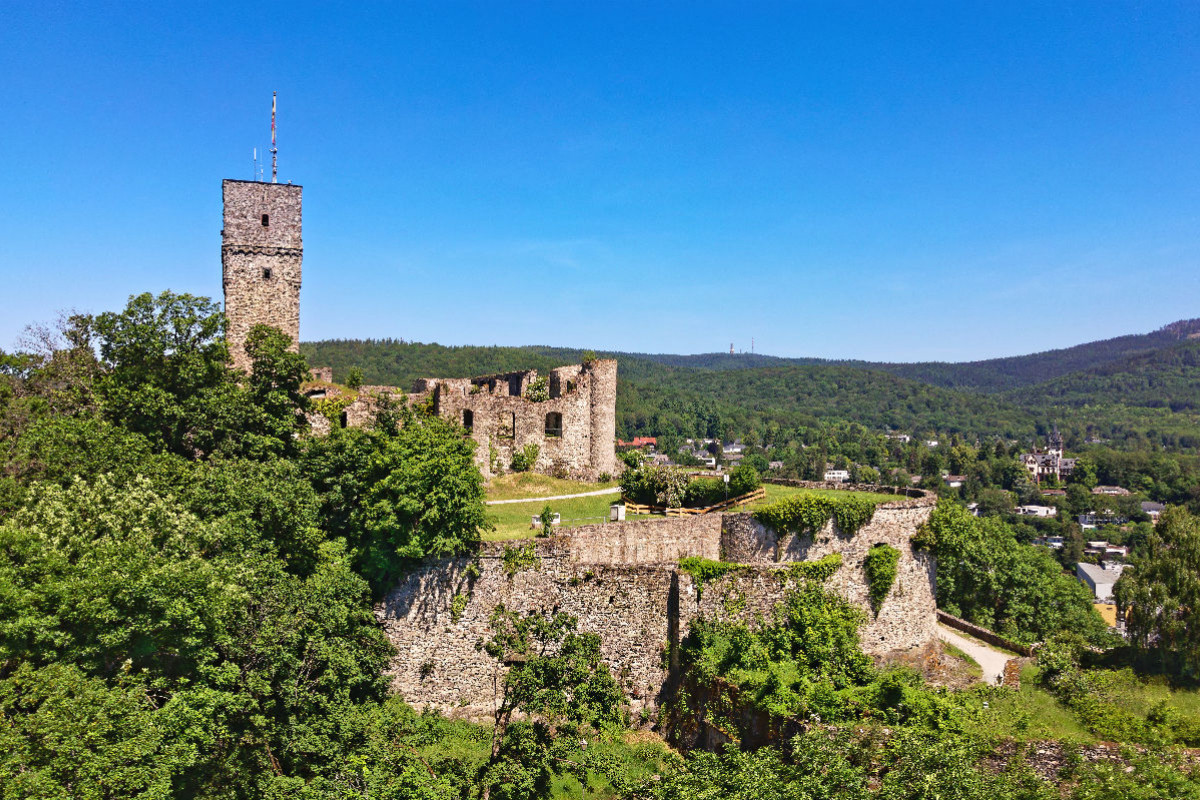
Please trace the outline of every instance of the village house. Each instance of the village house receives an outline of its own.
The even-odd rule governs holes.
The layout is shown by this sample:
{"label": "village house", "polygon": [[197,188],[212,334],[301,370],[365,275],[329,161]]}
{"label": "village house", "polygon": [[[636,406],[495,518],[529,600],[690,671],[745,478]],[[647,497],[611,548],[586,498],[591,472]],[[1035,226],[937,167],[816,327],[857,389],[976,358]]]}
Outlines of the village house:
{"label": "village house", "polygon": [[1161,514],[1165,509],[1165,504],[1148,501],[1144,501],[1140,504],[1142,512],[1148,515],[1153,523],[1157,523]]}
{"label": "village house", "polygon": [[1046,518],[1056,517],[1058,512],[1057,508],[1052,506],[1036,505],[1019,505],[1015,510],[1016,515]]}

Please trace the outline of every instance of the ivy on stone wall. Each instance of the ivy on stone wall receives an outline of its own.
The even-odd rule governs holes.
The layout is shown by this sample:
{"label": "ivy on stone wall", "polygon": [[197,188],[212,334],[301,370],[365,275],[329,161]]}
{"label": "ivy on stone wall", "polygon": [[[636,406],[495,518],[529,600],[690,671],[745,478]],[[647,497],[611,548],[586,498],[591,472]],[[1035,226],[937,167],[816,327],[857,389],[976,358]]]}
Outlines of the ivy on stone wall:
{"label": "ivy on stone wall", "polygon": [[469,601],[469,596],[458,591],[453,597],[450,607],[452,622],[457,623],[461,617],[467,606]]}
{"label": "ivy on stone wall", "polygon": [[548,376],[543,376],[536,379],[530,383],[524,395],[526,399],[532,402],[544,402],[550,400],[549,381]]}
{"label": "ivy on stone wall", "polygon": [[512,577],[525,569],[538,569],[539,563],[536,546],[532,543],[522,546],[506,546],[503,551],[502,560],[506,575]]}
{"label": "ivy on stone wall", "polygon": [[693,578],[696,584],[698,601],[702,595],[705,582],[718,579],[729,573],[745,568],[745,565],[729,562],[717,561],[701,557],[686,557],[679,560],[679,569]]}
{"label": "ivy on stone wall", "polygon": [[897,549],[885,543],[876,543],[870,549],[864,561],[864,570],[867,580],[869,596],[873,612],[877,615],[882,604],[890,592],[895,580],[900,553]]}
{"label": "ivy on stone wall", "polygon": [[325,417],[335,426],[340,423],[340,415],[347,407],[355,402],[357,398],[357,392],[352,392],[315,400],[310,403],[313,411]]}
{"label": "ivy on stone wall", "polygon": [[872,519],[876,505],[871,499],[855,497],[831,497],[813,494],[785,498],[753,513],[757,521],[781,534],[813,534],[822,529],[832,518],[841,534],[852,535]]}
{"label": "ivy on stone wall", "polygon": [[842,566],[842,556],[838,553],[830,553],[820,559],[813,561],[796,562],[789,565],[784,572],[789,577],[795,582],[799,583],[805,580],[820,582],[825,582]]}
{"label": "ivy on stone wall", "polygon": [[[697,589],[697,601],[702,596],[704,584],[737,571],[754,569],[749,565],[708,559],[701,557],[686,557],[679,560],[679,569],[693,578]],[[789,579],[798,584],[808,581],[823,582],[829,579],[842,564],[841,554],[831,553],[815,561],[796,562],[778,570],[777,574],[784,580]]]}

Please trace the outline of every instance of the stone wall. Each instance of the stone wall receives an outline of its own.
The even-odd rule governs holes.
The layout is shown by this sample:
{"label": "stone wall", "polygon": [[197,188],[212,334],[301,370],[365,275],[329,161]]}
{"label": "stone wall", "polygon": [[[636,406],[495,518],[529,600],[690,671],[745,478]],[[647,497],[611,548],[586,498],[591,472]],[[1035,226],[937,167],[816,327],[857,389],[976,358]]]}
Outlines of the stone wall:
{"label": "stone wall", "polygon": [[509,469],[514,454],[533,444],[540,450],[532,471],[594,481],[601,473],[616,474],[615,431],[616,361],[598,360],[586,365],[558,367],[548,373],[549,400],[535,401],[528,398],[528,389],[539,377],[537,370],[464,379],[422,379],[414,388],[414,396],[433,394],[436,413],[468,428],[477,445],[477,464],[486,478]]}
{"label": "stone wall", "polygon": [[[488,621],[493,609],[500,604],[515,612],[547,614],[561,611],[577,617],[580,629],[600,634],[602,656],[630,699],[633,712],[657,705],[667,677],[667,644],[671,636],[669,606],[673,594],[674,570],[642,565],[584,564],[571,561],[549,542],[539,541],[537,565],[508,575],[503,564],[502,545],[486,544],[475,561],[480,575],[472,581],[468,576],[466,558],[431,563],[409,575],[376,609],[385,631],[399,652],[390,671],[394,687],[415,707],[432,706],[455,718],[484,719],[491,715],[499,676],[497,663],[475,646],[492,635]],[[469,598],[457,621],[451,607],[456,593]]]}
{"label": "stone wall", "polygon": [[[768,616],[788,588],[780,573],[787,562],[819,558],[830,552],[841,552],[844,564],[825,585],[862,607],[869,620],[861,630],[864,651],[878,655],[924,646],[936,638],[932,559],[912,551],[908,541],[932,508],[883,507],[857,535],[848,538],[828,529],[808,542],[789,537],[781,541],[746,514],[704,515],[588,526],[565,531],[551,538],[484,544],[476,558],[431,561],[408,575],[377,608],[377,615],[399,653],[390,672],[395,689],[415,707],[432,706],[450,715],[478,719],[490,715],[499,675],[496,664],[475,646],[491,635],[487,619],[497,604],[525,613],[566,612],[578,618],[580,629],[600,634],[604,659],[630,698],[633,713],[658,707],[669,684],[668,643],[678,644],[697,618],[737,618],[751,623]],[[877,617],[871,612],[861,563],[868,547],[883,540],[901,550],[897,580]],[[722,554],[739,553],[744,566],[701,587],[677,566],[679,559],[690,555],[714,559]],[[532,546],[534,566],[508,574],[503,563],[504,549]],[[452,609],[457,594],[467,599],[457,619]]]}
{"label": "stone wall", "polygon": [[291,339],[293,351],[299,347],[299,300],[303,249],[301,221],[301,186],[245,181],[226,180],[222,182],[223,203],[222,259],[227,337],[234,366],[247,372],[250,364],[244,349],[245,339],[254,325],[265,324],[277,328]]}
{"label": "stone wall", "polygon": [[598,360],[587,365],[557,367],[548,374],[549,398],[538,402],[527,397],[530,386],[540,377],[536,370],[466,378],[426,378],[418,380],[409,394],[389,386],[364,386],[344,412],[343,424],[352,428],[371,424],[381,397],[406,398],[407,403],[418,405],[432,402],[434,413],[465,427],[476,444],[476,464],[486,479],[509,470],[514,455],[530,444],[538,446],[538,456],[532,471],[584,480],[596,480],[603,474],[616,476],[619,472],[615,449],[616,360]]}
{"label": "stone wall", "polygon": [[[912,549],[911,538],[932,512],[934,502],[926,497],[920,505],[906,501],[879,505],[871,521],[850,537],[840,532],[832,521],[814,536],[780,535],[758,523],[750,513],[724,514],[721,548],[725,560],[741,563],[763,565],[817,560],[832,553],[841,555],[843,566],[826,582],[827,586],[864,610],[869,620],[859,631],[864,651],[876,655],[924,645],[936,636],[936,604],[935,561],[928,552]],[[884,542],[900,551],[896,578],[877,615],[872,611],[863,564],[871,545]]]}
{"label": "stone wall", "polygon": [[649,564],[676,565],[681,557],[696,556],[716,560],[720,558],[722,519],[720,514],[710,514],[647,520],[635,520],[565,529],[556,538],[566,545],[568,558],[577,563],[593,563],[643,565]]}

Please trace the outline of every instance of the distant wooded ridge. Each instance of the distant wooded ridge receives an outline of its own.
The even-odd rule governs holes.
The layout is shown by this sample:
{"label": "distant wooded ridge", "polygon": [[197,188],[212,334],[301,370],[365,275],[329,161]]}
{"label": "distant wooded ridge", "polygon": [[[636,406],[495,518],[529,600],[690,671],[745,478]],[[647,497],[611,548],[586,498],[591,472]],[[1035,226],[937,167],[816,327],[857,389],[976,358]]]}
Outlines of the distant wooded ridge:
{"label": "distant wooded ridge", "polygon": [[[947,432],[1026,439],[1042,434],[1052,421],[1064,426],[1069,438],[1149,439],[1147,443],[1192,449],[1200,444],[1200,318],[1171,323],[1151,333],[1130,335],[1032,354],[970,362],[893,363],[719,353],[689,355],[597,352],[619,360],[618,424],[621,435],[691,435],[703,428],[744,433],[772,423],[791,427],[841,419],[880,429]],[[391,340],[328,340],[300,345],[312,366],[333,366],[336,379],[358,366],[368,383],[408,386],[418,377],[459,377],[530,368],[545,369],[580,360],[582,349],[541,346],[506,347],[448,346]]]}

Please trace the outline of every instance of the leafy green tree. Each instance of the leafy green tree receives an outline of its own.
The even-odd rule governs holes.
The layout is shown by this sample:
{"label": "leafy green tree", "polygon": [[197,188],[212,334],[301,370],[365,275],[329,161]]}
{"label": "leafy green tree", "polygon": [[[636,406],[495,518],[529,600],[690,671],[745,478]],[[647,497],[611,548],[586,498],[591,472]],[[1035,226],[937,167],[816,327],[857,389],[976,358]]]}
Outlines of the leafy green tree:
{"label": "leafy green tree", "polygon": [[131,297],[124,312],[106,312],[96,317],[93,327],[104,372],[97,386],[107,417],[175,452],[189,456],[213,451],[224,437],[220,421],[223,409],[235,412],[239,394],[230,374],[228,350],[224,338],[224,321],[217,304],[205,298],[164,292],[156,297],[148,294]]}
{"label": "leafy green tree", "polygon": [[[586,770],[579,743],[591,731],[615,728],[624,722],[624,696],[600,655],[598,634],[577,632],[577,619],[561,612],[549,616],[517,614],[500,605],[494,610],[490,621],[494,634],[482,647],[497,662],[497,669],[507,665],[500,682],[489,761],[481,775],[481,797],[486,800],[493,794],[505,800],[523,800],[548,796],[553,774]],[[528,719],[513,721],[518,712]]]}
{"label": "leafy green tree", "polygon": [[171,796],[173,777],[197,757],[194,745],[173,735],[166,715],[154,713],[153,703],[137,680],[124,675],[111,682],[88,676],[70,664],[52,664],[37,669],[25,661],[0,680],[0,797],[4,800],[152,800]]}
{"label": "leafy green tree", "polygon": [[307,427],[302,412],[307,409],[309,402],[299,389],[310,373],[307,364],[300,354],[289,350],[292,344],[290,338],[277,329],[264,325],[255,325],[250,331],[245,342],[245,350],[251,361],[251,371],[247,384],[251,399],[259,411],[264,434],[286,442],[293,441],[295,433]]}
{"label": "leafy green tree", "polygon": [[1200,677],[1200,586],[1195,579],[1200,572],[1200,520],[1185,510],[1170,506],[1162,515],[1155,529],[1140,552],[1134,554],[1130,568],[1124,572],[1115,587],[1116,600],[1125,611],[1128,636],[1139,648],[1157,653],[1165,665],[1194,677]]}
{"label": "leafy green tree", "polygon": [[357,390],[363,385],[364,381],[363,371],[358,367],[352,367],[348,372],[345,381],[346,387],[353,390]]}
{"label": "leafy green tree", "polygon": [[[26,505],[0,525],[0,678],[12,663],[43,669],[65,663],[110,687],[132,680],[153,715],[151,731],[163,732],[165,746],[184,746],[191,755],[173,768],[172,792],[191,797],[261,797],[272,780],[289,776],[311,777],[346,747],[335,721],[363,702],[378,701],[387,687],[382,672],[392,652],[373,621],[365,582],[350,570],[349,560],[336,543],[322,543],[303,575],[289,573],[270,545],[254,542],[247,507],[259,510],[270,507],[254,500],[205,521],[139,479],[119,487],[103,476],[92,483],[77,481],[66,489],[48,483],[32,488]],[[114,746],[136,751],[138,739]]]}
{"label": "leafy green tree", "polygon": [[926,529],[937,559],[937,590],[939,607],[1021,641],[1033,643],[1059,630],[1072,630],[1098,641],[1106,641],[1107,627],[1093,608],[1090,593],[1074,578],[1066,574],[1046,549],[1022,544],[1018,541],[1012,528],[996,517],[974,518],[958,504],[942,501],[932,514]]}
{"label": "leafy green tree", "polygon": [[415,418],[391,436],[377,433],[371,438],[376,447],[367,458],[360,496],[349,527],[350,545],[361,570],[378,593],[385,590],[409,562],[426,557],[462,554],[473,550],[479,544],[481,531],[488,528],[482,478],[474,462],[475,442],[463,436],[458,426],[437,418]]}

